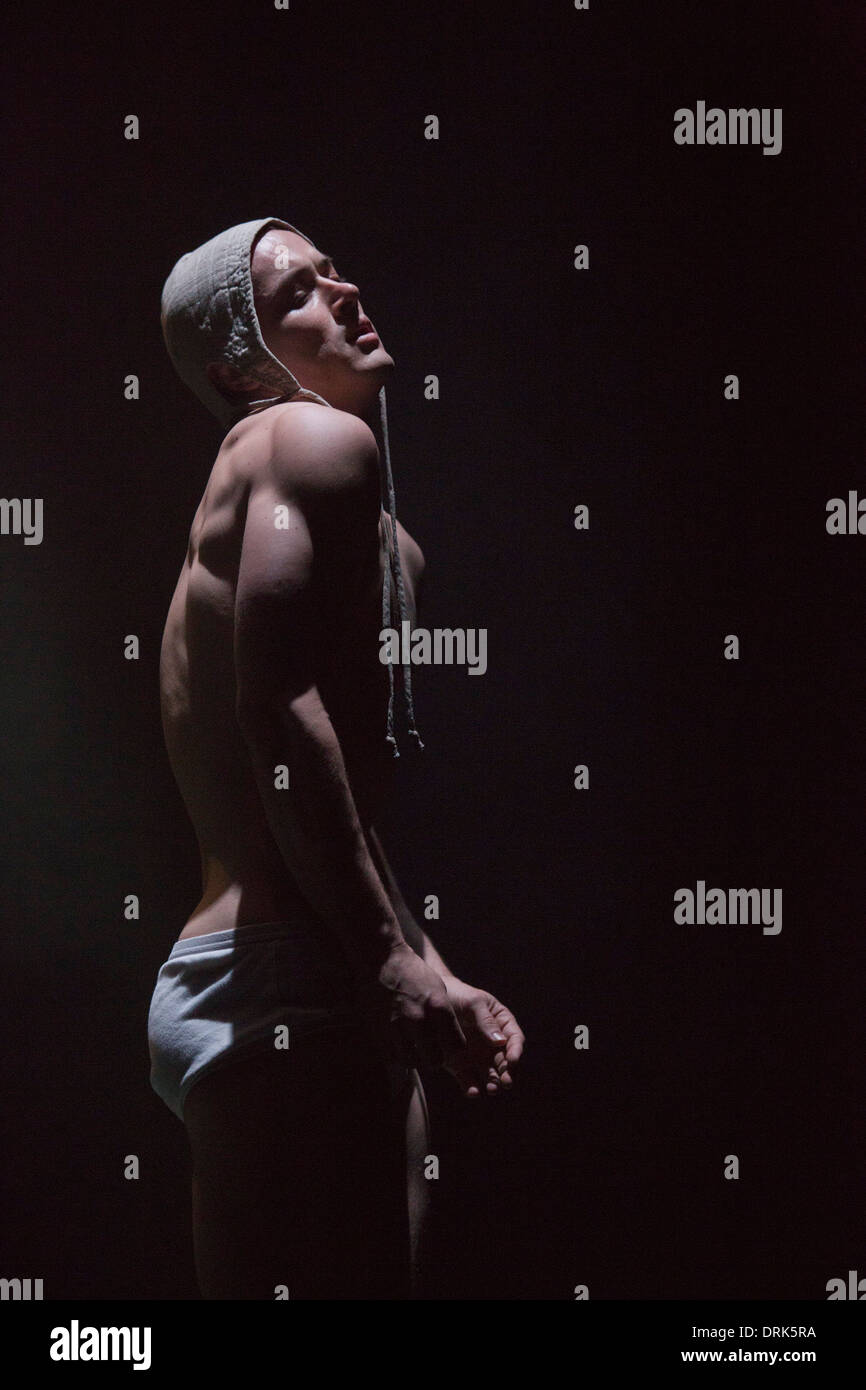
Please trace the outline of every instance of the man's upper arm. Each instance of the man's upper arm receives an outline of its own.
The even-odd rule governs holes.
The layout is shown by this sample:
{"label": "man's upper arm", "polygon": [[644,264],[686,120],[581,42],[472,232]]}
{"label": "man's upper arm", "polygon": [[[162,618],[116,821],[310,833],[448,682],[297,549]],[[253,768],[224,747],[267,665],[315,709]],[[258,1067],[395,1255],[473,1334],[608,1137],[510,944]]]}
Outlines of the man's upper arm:
{"label": "man's upper arm", "polygon": [[322,628],[322,597],[328,584],[340,585],[341,577],[367,553],[374,560],[379,510],[378,454],[374,436],[362,420],[340,411],[311,405],[293,414],[288,409],[273,428],[273,449],[250,491],[236,591],[234,641],[237,712],[242,723],[262,709],[284,709],[316,684],[317,645],[329,640]]}

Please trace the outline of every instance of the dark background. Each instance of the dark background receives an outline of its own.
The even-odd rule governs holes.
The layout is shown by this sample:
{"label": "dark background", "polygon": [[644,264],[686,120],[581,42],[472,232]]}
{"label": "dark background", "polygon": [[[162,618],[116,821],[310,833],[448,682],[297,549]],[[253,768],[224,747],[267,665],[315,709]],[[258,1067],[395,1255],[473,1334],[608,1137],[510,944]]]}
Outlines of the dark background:
{"label": "dark background", "polygon": [[[407,750],[384,839],[413,909],[437,892],[443,915],[430,931],[452,968],[512,1006],[528,1037],[513,1096],[470,1108],[446,1075],[428,1076],[442,1215],[429,1296],[447,1299],[570,1299],[578,1282],[596,1299],[824,1298],[827,1279],[866,1269],[862,1189],[863,748],[864,538],[826,535],[825,502],[866,484],[858,442],[854,334],[861,237],[857,89],[863,78],[863,22],[855,4],[601,4],[350,4],[188,3],[41,9],[4,37],[7,83],[3,496],[44,497],[43,545],[0,537],[2,650],[3,1168],[7,1191],[0,1275],[44,1278],[46,1298],[194,1299],[185,1131],[149,1088],[145,1017],[156,973],[200,893],[196,846],[162,748],[157,687],[158,642],[194,512],[219,443],[219,427],[174,376],[159,334],[159,292],[175,258],[229,224],[271,214],[299,226],[349,271],[398,366],[387,395],[399,515],[428,556],[425,625],[488,628],[489,672],[422,667],[415,682],[423,755]],[[677,147],[672,113],[701,99],[718,106],[783,107],[783,149]],[[711,886],[783,888],[783,930],[674,924],[673,892],[702,878]],[[740,374],[741,401],[723,400],[725,373]],[[123,897],[140,894],[142,920],[124,921]],[[590,765],[590,791],[572,789],[575,763]],[[140,635],[141,661],[123,660],[125,634]],[[740,661],[722,659],[725,634],[740,635]],[[141,1157],[140,1181],[123,1180],[124,1155]],[[591,270],[572,269],[572,247],[586,242]],[[572,529],[576,503],[590,506],[590,531]],[[123,399],[128,372],[141,376],[141,401]],[[725,1154],[740,1156],[740,1181],[723,1180]],[[441,400],[423,400],[426,374],[440,375]],[[126,114],[140,116],[141,140],[123,140]],[[572,1048],[576,1024],[590,1026],[590,1050]],[[429,112],[442,122],[439,142],[422,138]]]}

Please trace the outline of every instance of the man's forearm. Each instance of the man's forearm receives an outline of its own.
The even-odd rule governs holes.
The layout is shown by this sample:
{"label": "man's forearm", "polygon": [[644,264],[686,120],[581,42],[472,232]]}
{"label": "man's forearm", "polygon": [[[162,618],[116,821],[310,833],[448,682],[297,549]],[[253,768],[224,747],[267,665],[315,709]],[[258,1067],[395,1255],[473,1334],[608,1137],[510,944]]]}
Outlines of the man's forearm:
{"label": "man's forearm", "polygon": [[454,976],[437,951],[429,937],[419,925],[409,910],[383,849],[377,832],[371,827],[367,835],[370,852],[393,907],[405,939],[421,958],[443,978]]}
{"label": "man's forearm", "polygon": [[[310,692],[296,700],[289,711],[259,710],[248,712],[242,722],[267,820],[288,869],[311,906],[337,934],[356,963],[363,967],[379,965],[395,947],[407,945],[399,919],[374,863],[358,815],[336,733],[317,696]],[[276,766],[287,766],[289,787],[281,790],[274,787]]]}

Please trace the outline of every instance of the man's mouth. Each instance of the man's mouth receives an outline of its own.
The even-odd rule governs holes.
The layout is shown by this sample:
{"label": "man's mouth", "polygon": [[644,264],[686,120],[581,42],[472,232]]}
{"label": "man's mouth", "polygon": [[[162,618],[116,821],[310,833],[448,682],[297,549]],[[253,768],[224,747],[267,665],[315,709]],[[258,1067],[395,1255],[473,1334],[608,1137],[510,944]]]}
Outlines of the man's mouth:
{"label": "man's mouth", "polygon": [[367,340],[371,341],[374,340],[378,341],[378,337],[370,320],[363,316],[359,322],[357,331],[354,337],[351,341],[353,345]]}

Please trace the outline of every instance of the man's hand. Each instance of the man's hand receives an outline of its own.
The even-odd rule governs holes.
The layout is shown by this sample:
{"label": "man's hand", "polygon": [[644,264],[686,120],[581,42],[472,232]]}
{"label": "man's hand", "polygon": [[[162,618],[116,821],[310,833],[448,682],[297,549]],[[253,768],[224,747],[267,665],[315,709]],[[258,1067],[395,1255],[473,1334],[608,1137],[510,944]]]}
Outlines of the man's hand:
{"label": "man's hand", "polygon": [[444,1066],[455,1078],[465,1097],[471,1099],[482,1094],[496,1095],[511,1088],[513,1081],[511,1072],[522,1054],[525,1037],[511,1012],[491,994],[448,975],[444,981],[450,1003],[465,1038],[465,1046],[445,1059]]}
{"label": "man's hand", "polygon": [[409,945],[403,942],[390,951],[374,980],[361,983],[361,1002],[374,1034],[384,1045],[390,1055],[397,1055],[410,1066],[421,1063],[433,1067],[447,1064],[448,1060],[466,1052],[467,1044],[444,983],[439,974],[424,962]]}

